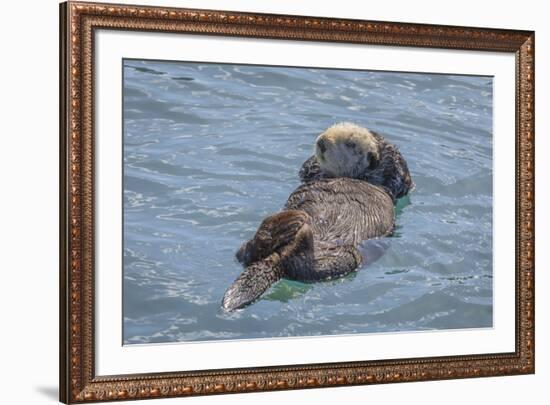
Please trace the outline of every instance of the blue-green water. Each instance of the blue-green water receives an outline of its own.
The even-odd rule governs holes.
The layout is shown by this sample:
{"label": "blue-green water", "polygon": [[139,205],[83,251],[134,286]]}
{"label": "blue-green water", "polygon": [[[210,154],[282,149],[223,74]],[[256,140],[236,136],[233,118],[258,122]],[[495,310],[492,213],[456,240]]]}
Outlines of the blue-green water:
{"label": "blue-green water", "polygon": [[[142,343],[277,337],[487,327],[492,327],[492,78],[485,77],[186,63],[124,60],[124,343]],[[299,185],[298,172],[303,161],[311,155],[315,138],[327,127],[338,121],[351,121],[378,131],[398,146],[406,158],[417,189],[397,206],[397,230],[393,237],[366,242],[362,248],[368,260],[358,272],[340,280],[311,284],[281,281],[255,304],[228,316],[219,309],[223,293],[242,270],[233,255],[242,242],[251,237],[264,217],[281,209],[289,194]]]}

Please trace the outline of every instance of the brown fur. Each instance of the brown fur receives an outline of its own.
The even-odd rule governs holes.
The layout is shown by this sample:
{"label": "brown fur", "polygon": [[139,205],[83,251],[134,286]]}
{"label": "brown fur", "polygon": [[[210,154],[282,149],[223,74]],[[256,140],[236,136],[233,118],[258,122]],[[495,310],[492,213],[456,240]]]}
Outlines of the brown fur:
{"label": "brown fur", "polygon": [[363,181],[345,178],[335,178],[316,181],[303,184],[290,195],[283,211],[269,216],[262,222],[253,238],[243,244],[236,254],[237,259],[245,266],[245,270],[226,292],[222,304],[225,309],[230,310],[236,309],[248,304],[257,298],[273,283],[282,277],[307,282],[324,280],[344,275],[357,269],[363,260],[356,246],[364,240],[387,235],[392,232],[394,223],[394,212],[392,199],[383,189]]}
{"label": "brown fur", "polygon": [[329,128],[316,140],[316,155],[308,159],[301,168],[300,175],[303,182],[288,198],[284,210],[263,220],[253,238],[242,245],[235,256],[246,268],[224,294],[222,307],[227,310],[233,310],[250,304],[281,277],[307,282],[339,277],[355,270],[359,267],[363,259],[357,247],[363,240],[384,236],[392,232],[394,224],[394,200],[406,194],[413,186],[406,163],[395,146],[376,133],[349,123],[342,123]]}

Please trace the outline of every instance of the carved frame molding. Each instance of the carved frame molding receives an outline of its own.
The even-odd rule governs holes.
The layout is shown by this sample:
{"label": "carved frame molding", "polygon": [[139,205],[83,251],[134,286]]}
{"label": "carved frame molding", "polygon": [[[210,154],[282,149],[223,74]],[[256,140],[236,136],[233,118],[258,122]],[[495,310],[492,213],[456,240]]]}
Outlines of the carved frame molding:
{"label": "carved frame molding", "polygon": [[[534,112],[534,32],[310,17],[91,3],[69,2],[60,5],[60,320],[60,400],[67,403],[169,397],[210,394],[430,380],[534,373]],[[108,29],[300,40],[507,52],[514,52],[516,61],[516,347],[515,352],[478,355],[299,365],[206,371],[104,376],[94,375],[94,131],[93,73],[94,33],[95,29]]]}

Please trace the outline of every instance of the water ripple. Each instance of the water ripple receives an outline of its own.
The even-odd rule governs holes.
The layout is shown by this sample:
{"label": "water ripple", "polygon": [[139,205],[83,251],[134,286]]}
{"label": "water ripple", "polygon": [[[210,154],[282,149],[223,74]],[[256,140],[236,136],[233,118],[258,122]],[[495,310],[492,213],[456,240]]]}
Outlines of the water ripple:
{"label": "water ripple", "polygon": [[[126,344],[252,338],[484,327],[492,325],[492,78],[445,75],[311,69],[141,61],[124,61],[124,340]],[[242,242],[253,235],[263,217],[281,209],[289,193],[299,184],[297,174],[301,163],[311,155],[315,138],[327,125],[346,120],[373,128],[397,144],[406,157],[417,187],[412,195],[397,205],[397,225],[393,237],[365,242],[361,247],[366,262],[358,272],[330,282],[310,284],[284,280],[273,286],[258,302],[242,311],[226,315],[218,308],[223,292],[242,270],[233,255]]]}

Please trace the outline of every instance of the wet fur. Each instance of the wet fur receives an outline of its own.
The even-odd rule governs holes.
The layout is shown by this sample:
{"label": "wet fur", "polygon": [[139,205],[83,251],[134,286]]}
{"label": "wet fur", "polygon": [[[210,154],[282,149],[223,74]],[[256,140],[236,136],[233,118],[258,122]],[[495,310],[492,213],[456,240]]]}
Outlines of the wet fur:
{"label": "wet fur", "polygon": [[[329,128],[316,140],[316,152],[321,152],[323,156],[313,156],[304,163],[300,171],[300,177],[303,182],[289,197],[283,210],[264,219],[253,238],[243,244],[236,254],[237,259],[246,268],[224,294],[222,308],[232,310],[248,305],[258,298],[274,283],[282,278],[311,282],[339,277],[356,270],[360,265],[363,259],[357,247],[363,240],[389,235],[394,228],[394,199],[406,194],[413,186],[406,163],[397,149],[377,134],[352,124],[343,123]],[[320,139],[332,143],[324,146],[323,151],[318,151]]]}

